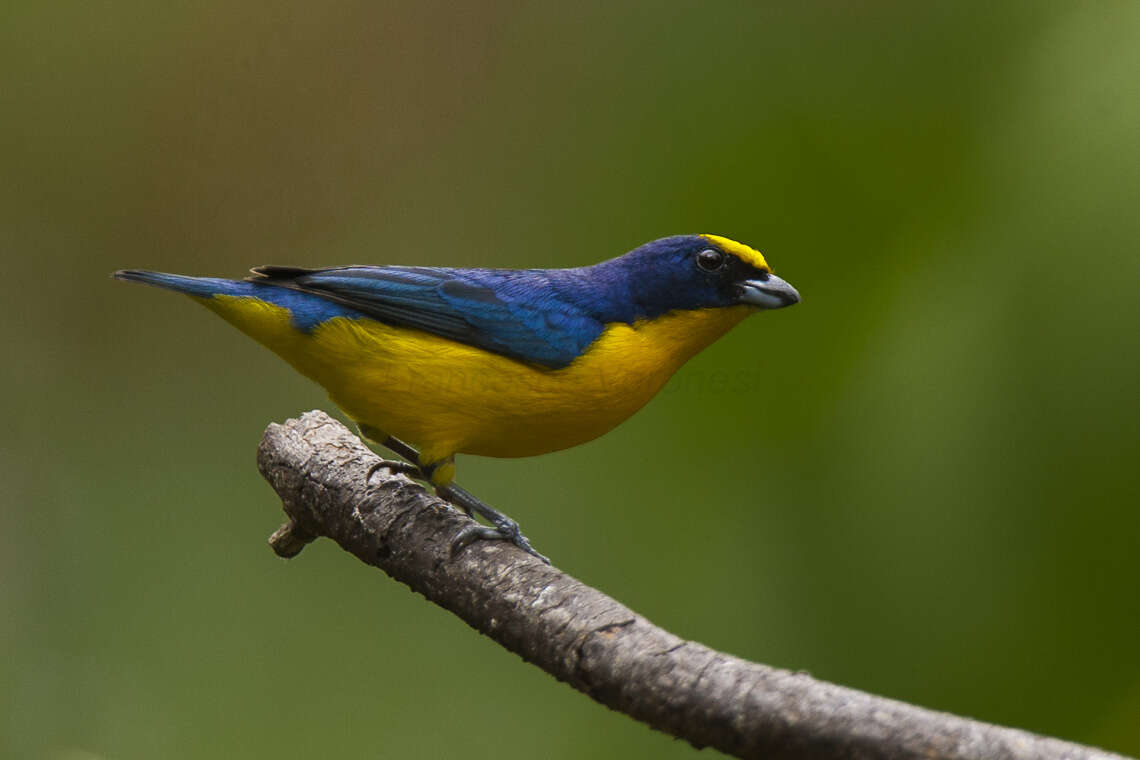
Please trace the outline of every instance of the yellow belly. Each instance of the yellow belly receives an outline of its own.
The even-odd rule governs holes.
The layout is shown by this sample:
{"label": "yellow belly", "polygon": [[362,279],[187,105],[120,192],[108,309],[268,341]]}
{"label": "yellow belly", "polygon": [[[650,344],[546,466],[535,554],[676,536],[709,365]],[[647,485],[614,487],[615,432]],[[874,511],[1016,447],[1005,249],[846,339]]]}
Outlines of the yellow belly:
{"label": "yellow belly", "polygon": [[683,363],[755,310],[746,306],[674,312],[651,321],[610,325],[585,354],[563,369],[546,369],[414,330],[396,327],[368,319],[334,318],[305,333],[291,326],[289,311],[253,298],[218,296],[196,299],[263,344],[329,391],[330,397],[350,417],[419,447],[424,462],[440,461],[457,452],[500,457],[530,456],[567,448],[594,439],[615,427],[648,402]]}

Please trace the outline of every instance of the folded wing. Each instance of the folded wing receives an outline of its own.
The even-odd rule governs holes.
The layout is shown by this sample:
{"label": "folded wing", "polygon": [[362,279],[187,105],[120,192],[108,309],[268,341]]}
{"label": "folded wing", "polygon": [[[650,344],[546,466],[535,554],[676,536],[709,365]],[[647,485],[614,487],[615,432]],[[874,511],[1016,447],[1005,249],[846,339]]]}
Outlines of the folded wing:
{"label": "folded wing", "polygon": [[388,324],[412,328],[518,360],[553,368],[566,367],[600,335],[605,326],[556,290],[542,271],[448,269],[429,267],[377,267],[359,266],[314,270],[289,267],[267,266],[254,269],[250,281],[306,292],[345,305],[369,317]]}

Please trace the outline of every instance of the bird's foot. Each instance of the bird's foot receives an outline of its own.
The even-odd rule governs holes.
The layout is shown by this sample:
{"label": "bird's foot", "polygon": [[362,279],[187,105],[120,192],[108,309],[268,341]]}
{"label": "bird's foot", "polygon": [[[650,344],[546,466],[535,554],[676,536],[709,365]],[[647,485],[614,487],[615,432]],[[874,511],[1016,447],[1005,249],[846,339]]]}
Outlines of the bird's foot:
{"label": "bird's foot", "polygon": [[459,486],[452,484],[437,489],[437,494],[470,515],[474,512],[491,522],[493,526],[486,526],[475,524],[467,526],[456,536],[451,546],[453,555],[477,540],[506,540],[549,565],[551,560],[535,550],[528,539],[521,533],[517,522],[487,505]]}
{"label": "bird's foot", "polygon": [[[430,473],[425,472],[419,465],[401,460],[380,459],[369,468],[365,477],[365,482],[369,483],[376,472],[384,468],[395,474],[401,474],[427,484],[431,484]],[[461,504],[457,504],[469,517],[473,517],[471,509]]]}
{"label": "bird's foot", "polygon": [[386,469],[395,474],[402,474],[417,479],[424,479],[421,470],[417,465],[400,460],[393,460],[381,459],[368,468],[365,478],[366,484],[371,482],[372,477],[381,469]]}
{"label": "bird's foot", "polygon": [[[528,539],[522,534],[517,523],[478,499],[454,483],[436,487],[436,494],[471,517],[477,513],[493,525],[489,526],[473,524],[463,528],[453,542],[451,549],[453,555],[477,540],[506,540],[549,565],[549,559],[535,550]],[[413,447],[372,427],[362,423],[359,427],[362,434],[366,439],[377,443],[410,461],[380,460],[369,468],[366,477],[366,484],[376,472],[384,468],[431,484],[436,469],[445,462],[437,462],[427,466],[419,465],[420,453]]]}
{"label": "bird's foot", "polygon": [[469,525],[462,529],[452,542],[451,551],[453,555],[457,553],[467,546],[479,540],[500,540],[509,541],[524,551],[536,557],[547,564],[551,564],[548,558],[535,550],[528,539],[520,532],[516,523],[508,519],[507,524],[500,526],[487,526],[476,524]]}

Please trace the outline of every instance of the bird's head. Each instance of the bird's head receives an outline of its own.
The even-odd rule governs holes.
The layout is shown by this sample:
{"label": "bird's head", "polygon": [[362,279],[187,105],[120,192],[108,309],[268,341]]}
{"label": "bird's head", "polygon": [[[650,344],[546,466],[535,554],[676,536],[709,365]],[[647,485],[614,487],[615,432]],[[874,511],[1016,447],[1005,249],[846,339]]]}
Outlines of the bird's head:
{"label": "bird's head", "polygon": [[717,235],[702,234],[667,237],[646,244],[606,264],[617,266],[628,290],[628,296],[642,315],[649,317],[674,310],[745,306],[761,309],[775,309],[799,303],[800,295],[793,286],[773,274],[762,254],[748,246]]}

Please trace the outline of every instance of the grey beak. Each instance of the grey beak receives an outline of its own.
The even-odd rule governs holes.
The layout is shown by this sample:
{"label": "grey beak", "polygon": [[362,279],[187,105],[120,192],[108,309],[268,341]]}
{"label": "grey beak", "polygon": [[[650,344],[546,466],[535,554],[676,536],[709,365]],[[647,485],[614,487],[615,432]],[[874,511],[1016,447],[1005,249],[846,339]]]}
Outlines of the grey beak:
{"label": "grey beak", "polygon": [[784,280],[774,275],[768,275],[766,279],[752,279],[740,283],[740,302],[765,309],[775,309],[797,304],[800,300],[800,296],[797,290],[790,284]]}

